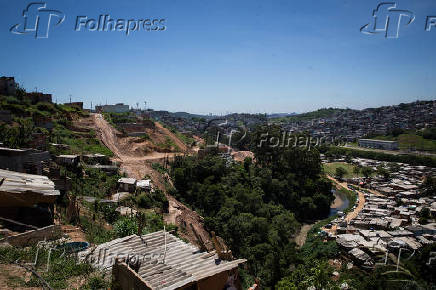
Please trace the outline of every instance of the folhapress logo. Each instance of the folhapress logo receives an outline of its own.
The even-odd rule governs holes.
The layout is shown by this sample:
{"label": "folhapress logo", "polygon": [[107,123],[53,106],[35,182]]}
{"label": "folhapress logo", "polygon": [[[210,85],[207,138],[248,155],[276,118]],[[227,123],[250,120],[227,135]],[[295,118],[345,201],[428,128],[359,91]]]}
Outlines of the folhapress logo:
{"label": "folhapress logo", "polygon": [[48,38],[52,20],[54,18],[58,19],[53,26],[59,26],[65,19],[65,15],[62,11],[47,9],[47,4],[43,2],[34,2],[29,4],[23,12],[23,23],[16,24],[10,28],[10,32],[17,34],[28,34],[33,33],[36,38]]}
{"label": "folhapress logo", "polygon": [[[411,24],[415,20],[415,16],[413,12],[406,10],[395,9],[397,8],[396,3],[390,2],[379,4],[373,12],[373,17],[371,22],[361,27],[360,31],[365,34],[373,34],[384,33],[386,38],[398,38],[399,36],[400,26],[402,25],[406,26]],[[406,19],[406,22],[402,24],[402,19]]]}
{"label": "folhapress logo", "polygon": [[[146,17],[139,19],[131,19],[117,18],[113,19],[109,14],[102,14],[97,17],[77,16],[74,31],[79,32],[108,32],[113,31],[124,32],[128,37],[132,32],[143,31],[148,31],[153,32],[166,30],[166,19],[159,17]],[[63,23],[65,19],[65,14],[58,10],[47,9],[47,4],[44,2],[31,2],[23,12],[23,22],[18,24],[13,25],[10,29],[11,33],[22,35],[25,34],[33,34],[36,39],[48,38],[50,29]],[[57,21],[52,24],[55,17]]]}

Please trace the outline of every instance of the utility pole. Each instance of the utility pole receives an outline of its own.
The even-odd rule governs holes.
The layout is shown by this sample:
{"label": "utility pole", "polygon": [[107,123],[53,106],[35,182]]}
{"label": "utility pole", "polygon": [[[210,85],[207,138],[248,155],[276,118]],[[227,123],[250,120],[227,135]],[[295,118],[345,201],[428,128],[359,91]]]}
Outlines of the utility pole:
{"label": "utility pole", "polygon": [[397,261],[396,272],[398,272],[400,260],[401,252],[402,248],[400,246],[399,251],[398,260]]}

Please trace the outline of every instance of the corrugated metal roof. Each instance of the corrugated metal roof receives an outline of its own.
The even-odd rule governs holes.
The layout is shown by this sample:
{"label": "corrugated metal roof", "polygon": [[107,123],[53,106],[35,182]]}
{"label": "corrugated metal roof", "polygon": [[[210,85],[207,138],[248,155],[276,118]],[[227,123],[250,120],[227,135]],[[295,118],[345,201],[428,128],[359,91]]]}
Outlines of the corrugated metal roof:
{"label": "corrugated metal roof", "polygon": [[[237,267],[247,260],[241,259],[230,261],[219,260],[215,252],[201,252],[198,248],[191,244],[186,243],[173,235],[159,231],[139,237],[140,236],[134,235],[114,240],[110,242],[100,245],[94,249],[89,249],[79,254],[80,259],[86,259],[94,265],[102,270],[111,270],[116,257],[131,257],[140,258],[141,264],[138,273],[146,283],[154,289],[175,289],[191,282],[200,280]],[[165,234],[166,236],[166,247],[165,244]]]}
{"label": "corrugated metal roof", "polygon": [[135,184],[137,180],[133,178],[120,178],[119,180],[118,178],[118,183],[131,184]]}
{"label": "corrugated metal roof", "polygon": [[143,188],[150,187],[151,180],[149,179],[145,180],[138,180],[136,186],[139,187]]}
{"label": "corrugated metal roof", "polygon": [[3,198],[2,203],[9,204],[5,200],[14,201],[17,205],[24,204],[54,201],[60,193],[59,191],[54,189],[55,187],[54,183],[46,176],[34,175],[0,169],[0,180],[4,180],[0,187],[0,196]]}

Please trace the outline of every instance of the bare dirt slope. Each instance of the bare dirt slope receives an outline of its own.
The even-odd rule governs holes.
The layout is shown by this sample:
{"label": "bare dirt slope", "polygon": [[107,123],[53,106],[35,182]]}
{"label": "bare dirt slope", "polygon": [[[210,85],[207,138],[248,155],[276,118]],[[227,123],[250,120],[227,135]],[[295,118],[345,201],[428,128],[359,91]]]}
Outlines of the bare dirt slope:
{"label": "bare dirt slope", "polygon": [[[114,160],[120,162],[121,169],[130,177],[141,179],[146,175],[150,177],[155,185],[164,192],[166,192],[165,182],[172,183],[168,176],[163,176],[152,168],[152,163],[156,162],[160,162],[165,158],[171,159],[175,156],[183,154],[179,152],[149,152],[143,148],[146,144],[137,141],[138,138],[128,137],[124,137],[104,119],[101,114],[93,114],[88,118],[79,122],[83,126],[88,126],[94,129],[98,137],[115,155]],[[213,249],[209,234],[204,228],[201,216],[187,207],[172,196],[167,194],[169,202],[169,213],[165,217],[165,221],[179,226],[181,236],[198,245],[198,241],[195,234],[192,229],[191,224],[197,233],[206,244],[206,246],[209,250]],[[160,124],[156,123],[156,131],[164,136],[169,138],[181,149],[185,152],[189,151],[185,144],[171,132]],[[151,136],[152,140],[155,137]]]}
{"label": "bare dirt slope", "polygon": [[155,122],[156,128],[156,129],[159,133],[164,135],[164,136],[169,138],[180,148],[182,152],[189,152],[190,150],[186,145],[186,144],[181,141],[176,135],[166,128],[163,127],[161,123]]}
{"label": "bare dirt slope", "polygon": [[17,265],[11,264],[5,265],[7,264],[0,264],[0,289],[9,289],[26,290],[30,290],[43,289],[43,287],[31,287],[19,286],[24,281],[28,282],[31,278],[32,274],[24,269]]}

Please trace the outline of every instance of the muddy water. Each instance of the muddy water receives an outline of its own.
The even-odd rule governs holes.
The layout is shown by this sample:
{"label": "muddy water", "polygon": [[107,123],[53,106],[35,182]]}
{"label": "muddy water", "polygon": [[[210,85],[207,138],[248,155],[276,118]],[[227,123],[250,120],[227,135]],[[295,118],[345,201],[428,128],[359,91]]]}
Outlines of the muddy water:
{"label": "muddy water", "polygon": [[331,206],[329,216],[331,216],[335,215],[338,211],[342,211],[346,209],[349,205],[350,202],[348,198],[345,194],[340,191],[334,191],[335,200],[334,201]]}

